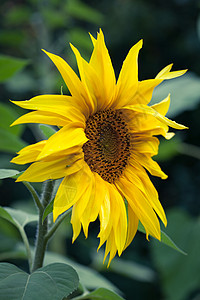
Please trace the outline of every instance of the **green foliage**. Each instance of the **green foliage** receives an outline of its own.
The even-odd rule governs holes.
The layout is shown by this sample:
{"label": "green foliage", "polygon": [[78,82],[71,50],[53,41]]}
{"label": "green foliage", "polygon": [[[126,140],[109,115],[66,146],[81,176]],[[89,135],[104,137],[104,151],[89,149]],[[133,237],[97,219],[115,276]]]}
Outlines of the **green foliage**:
{"label": "green foliage", "polygon": [[66,9],[69,14],[70,15],[81,20],[82,20],[96,24],[104,23],[103,22],[104,19],[102,14],[98,11],[89,6],[82,1],[78,0],[68,0],[66,5]]}
{"label": "green foliage", "polygon": [[46,125],[39,125],[39,127],[45,137],[46,138],[48,139],[50,137],[55,133],[56,133],[56,131],[53,127]]}
{"label": "green foliage", "polygon": [[20,126],[10,127],[10,126],[14,120],[18,117],[18,115],[11,106],[3,104],[0,103],[0,142],[1,140],[0,147],[0,151],[15,153],[25,146],[26,146],[26,143],[20,139],[20,137],[23,131],[24,126]]}
{"label": "green foliage", "polygon": [[95,289],[99,287],[102,287],[116,292],[120,291],[112,283],[96,271],[93,269],[86,266],[80,264],[64,256],[48,251],[47,250],[44,261],[44,265],[47,265],[52,263],[55,262],[65,263],[70,265],[77,271],[80,281],[80,283],[88,289]]}
{"label": "green foliage", "polygon": [[27,224],[32,222],[36,222],[38,220],[38,216],[36,215],[25,212],[11,208],[7,207],[0,207],[0,217],[5,219],[10,222],[20,230],[18,231],[22,231]]}
{"label": "green foliage", "polygon": [[18,173],[19,175],[19,171],[10,169],[0,169],[0,179],[11,178],[15,177]]}
{"label": "green foliage", "polygon": [[[161,240],[160,242],[168,246],[181,253],[181,254],[188,255],[185,252],[178,247],[166,233],[161,230]],[[144,228],[142,224],[139,221],[138,229],[140,232],[145,233],[146,233]]]}
{"label": "green foliage", "polygon": [[171,80],[168,80],[158,86],[155,90],[153,96],[152,104],[162,100],[171,92],[171,104],[167,115],[171,118],[185,111],[195,109],[200,102],[200,78],[192,73],[189,72],[179,78]]}
{"label": "green foliage", "polygon": [[11,57],[4,55],[0,55],[0,81],[1,83],[6,81],[10,78],[17,72],[21,70],[28,64],[28,60]]}
{"label": "green foliage", "polygon": [[84,296],[81,297],[81,299],[85,299],[98,300],[121,300],[125,299],[115,293],[107,289],[103,288],[100,288],[90,293],[88,293]]}
{"label": "green foliage", "polygon": [[200,283],[200,262],[199,258],[200,248],[200,241],[199,237],[200,227],[200,220],[193,218],[187,213],[177,209],[173,209],[167,213],[169,226],[167,232],[185,249],[188,254],[187,256],[182,256],[177,252],[168,250],[160,244],[154,242],[151,250],[154,262],[158,271],[161,276],[162,285],[161,286],[166,299],[173,300],[189,299],[189,295],[194,291],[199,289]]}
{"label": "green foliage", "polygon": [[56,300],[60,300],[65,297],[72,293],[78,286],[79,280],[76,271],[71,267],[65,264],[57,263],[52,264],[39,269],[31,274],[30,275],[11,264],[5,263],[0,263],[0,299],[25,300],[33,300],[37,299],[50,300],[48,299]]}

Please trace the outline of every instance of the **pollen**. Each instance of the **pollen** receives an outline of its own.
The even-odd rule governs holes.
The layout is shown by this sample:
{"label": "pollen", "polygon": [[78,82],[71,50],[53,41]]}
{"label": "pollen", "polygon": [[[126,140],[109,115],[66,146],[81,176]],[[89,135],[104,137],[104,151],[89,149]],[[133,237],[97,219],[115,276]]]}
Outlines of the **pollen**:
{"label": "pollen", "polygon": [[110,109],[106,110],[100,111],[89,117],[86,123],[85,134],[89,140],[83,146],[84,158],[86,162],[89,166],[92,171],[98,173],[102,178],[110,183],[115,182],[122,174],[128,162],[130,155],[130,136],[127,124],[124,117],[122,112],[118,110],[113,110]]}

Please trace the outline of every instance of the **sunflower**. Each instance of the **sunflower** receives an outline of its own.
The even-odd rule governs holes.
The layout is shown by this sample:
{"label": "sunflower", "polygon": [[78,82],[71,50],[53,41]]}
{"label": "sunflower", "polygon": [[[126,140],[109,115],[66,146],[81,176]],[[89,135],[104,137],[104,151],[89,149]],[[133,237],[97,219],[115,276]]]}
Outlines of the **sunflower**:
{"label": "sunflower", "polygon": [[172,64],[162,69],[154,79],[138,81],[138,55],[143,43],[141,40],[131,48],[122,66],[117,82],[109,54],[106,47],[103,34],[100,29],[96,39],[92,36],[93,49],[89,63],[82,58],[78,50],[72,44],[71,47],[76,57],[80,79],[68,64],[60,57],[44,51],[58,68],[72,96],[64,95],[40,95],[26,101],[13,101],[13,103],[23,108],[33,110],[17,119],[12,125],[24,123],[41,123],[57,126],[59,130],[49,138],[28,146],[18,152],[18,156],[12,159],[12,163],[21,164],[32,163],[16,181],[40,182],[62,178],[54,200],[53,213],[54,221],[64,212],[72,208],[71,222],[73,229],[73,241],[77,238],[82,228],[87,239],[89,224],[99,218],[100,228],[98,236],[100,240],[98,249],[106,242],[104,261],[109,254],[109,264],[118,251],[119,256],[132,241],[137,231],[139,219],[144,226],[147,239],[149,234],[159,240],[161,236],[159,218],[166,227],[167,223],[165,213],[159,200],[158,194],[146,172],[164,179],[168,177],[151,157],[158,153],[159,140],[155,135],[162,135],[168,140],[175,134],[168,132],[169,126],[176,129],[185,129],[186,127],[168,119],[165,115],[168,110],[170,102],[170,96],[159,103],[151,106],[147,105],[151,99],[154,88],[164,80],[181,76],[186,70],[171,72]]}

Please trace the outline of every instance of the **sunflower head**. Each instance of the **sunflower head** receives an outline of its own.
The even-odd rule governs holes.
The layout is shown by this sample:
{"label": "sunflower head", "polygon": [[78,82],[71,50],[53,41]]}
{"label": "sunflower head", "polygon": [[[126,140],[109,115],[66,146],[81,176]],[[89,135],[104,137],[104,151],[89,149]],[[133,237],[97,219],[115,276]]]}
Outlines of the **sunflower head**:
{"label": "sunflower head", "polygon": [[58,131],[47,140],[43,140],[22,149],[11,162],[21,164],[32,163],[16,181],[42,182],[41,181],[63,178],[54,200],[53,215],[54,221],[65,211],[72,207],[71,221],[73,228],[73,241],[77,238],[82,228],[87,238],[89,224],[99,218],[100,222],[100,227],[98,236],[100,240],[99,248],[106,242],[105,259],[109,253],[109,264],[118,251],[118,255],[131,243],[136,233],[139,219],[145,228],[147,239],[149,234],[160,240],[160,224],[158,218],[166,225],[167,221],[156,190],[150,180],[147,172],[165,179],[167,176],[152,158],[158,151],[159,140],[156,136],[161,135],[168,139],[172,137],[175,133],[168,132],[170,127],[177,129],[187,128],[165,117],[171,100],[169,95],[159,103],[152,106],[148,105],[151,99],[154,88],[164,80],[174,78],[184,74],[186,70],[171,72],[172,64],[166,67],[153,79],[138,81],[138,53],[142,46],[142,40],[131,48],[123,64],[117,82],[108,51],[106,47],[103,34],[101,29],[95,39],[92,35],[93,50],[89,62],[83,59],[77,49],[71,45],[77,61],[80,77],[78,77],[69,65],[60,57],[44,51],[54,63],[60,72],[71,94],[70,96],[64,95],[43,95],[37,96],[27,101],[13,101],[16,105],[33,111],[26,114],[15,121],[12,125],[24,123],[40,123],[58,126]]}

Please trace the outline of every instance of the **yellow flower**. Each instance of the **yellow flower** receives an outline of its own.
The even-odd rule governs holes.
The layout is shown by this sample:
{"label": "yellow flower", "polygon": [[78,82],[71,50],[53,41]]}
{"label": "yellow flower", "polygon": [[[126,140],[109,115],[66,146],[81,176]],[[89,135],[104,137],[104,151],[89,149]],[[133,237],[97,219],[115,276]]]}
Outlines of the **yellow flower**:
{"label": "yellow flower", "polygon": [[170,102],[170,96],[155,105],[147,106],[151,99],[154,88],[164,80],[181,76],[186,70],[170,72],[172,65],[165,67],[154,79],[138,81],[138,53],[142,46],[142,40],[132,47],[124,62],[117,83],[109,54],[104,41],[104,36],[101,29],[96,38],[90,36],[94,47],[89,63],[83,59],[77,49],[71,45],[76,58],[80,75],[80,79],[66,62],[58,56],[44,51],[54,63],[60,72],[72,96],[60,95],[45,95],[37,96],[27,101],[12,101],[22,108],[34,110],[17,119],[12,125],[24,123],[40,123],[59,126],[59,130],[48,139],[26,147],[11,161],[18,164],[32,163],[28,168],[16,181],[40,182],[50,179],[63,178],[54,200],[53,215],[54,222],[60,214],[73,207],[71,221],[73,228],[73,241],[77,238],[82,228],[87,238],[89,224],[99,218],[100,222],[100,230],[98,236],[100,240],[99,248],[106,242],[105,259],[109,253],[109,263],[117,253],[121,255],[122,251],[130,244],[134,237],[140,220],[146,231],[147,240],[149,234],[160,240],[160,225],[158,216],[166,227],[167,221],[164,211],[159,201],[157,192],[147,174],[146,170],[151,174],[165,179],[167,176],[152,158],[158,151],[159,140],[154,135],[161,135],[169,140],[174,134],[168,132],[169,126],[178,129],[185,129],[186,127],[164,117],[168,110]]}

